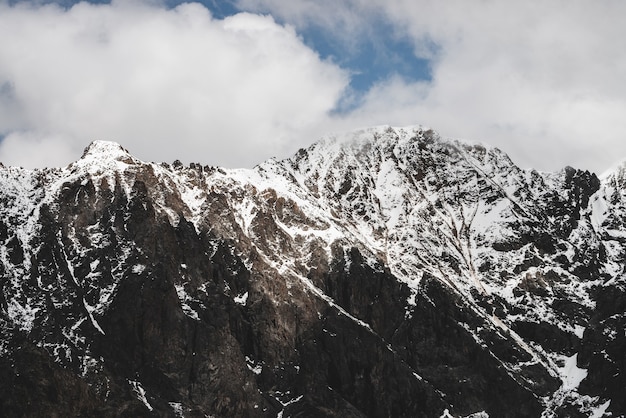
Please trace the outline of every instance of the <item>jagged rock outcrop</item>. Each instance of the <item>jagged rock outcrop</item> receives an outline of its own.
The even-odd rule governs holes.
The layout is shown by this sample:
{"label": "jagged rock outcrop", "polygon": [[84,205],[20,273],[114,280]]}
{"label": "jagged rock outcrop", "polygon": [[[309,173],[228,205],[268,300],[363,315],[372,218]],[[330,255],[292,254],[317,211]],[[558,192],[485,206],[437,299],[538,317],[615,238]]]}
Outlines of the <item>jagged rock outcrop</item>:
{"label": "jagged rock outcrop", "polygon": [[189,166],[140,162],[118,144],[95,141],[79,160],[65,168],[32,170],[0,168],[0,407],[6,416],[41,416],[434,417],[523,417],[620,416],[626,413],[623,397],[626,344],[625,229],[625,169],[621,167],[604,177],[568,167],[554,174],[519,169],[501,150],[444,139],[428,129],[378,127],[339,138],[328,137],[284,161],[270,160],[251,170],[226,170],[194,163]]}

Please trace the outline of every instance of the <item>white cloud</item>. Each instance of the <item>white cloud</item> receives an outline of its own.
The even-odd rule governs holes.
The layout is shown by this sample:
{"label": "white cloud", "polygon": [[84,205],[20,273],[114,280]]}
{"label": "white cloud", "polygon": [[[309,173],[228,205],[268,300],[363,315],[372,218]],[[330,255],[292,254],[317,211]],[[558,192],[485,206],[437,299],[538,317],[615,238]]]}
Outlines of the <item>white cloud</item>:
{"label": "white cloud", "polygon": [[427,124],[445,135],[483,141],[505,150],[522,166],[554,171],[567,164],[599,171],[626,155],[626,82],[626,50],[621,46],[626,36],[626,2],[607,0],[502,1],[370,0],[317,1],[239,0],[240,6],[254,12],[267,12],[299,28],[315,25],[327,29],[350,54],[361,37],[377,37],[378,22],[385,18],[398,36],[410,37],[417,55],[431,59],[432,81],[417,82],[392,76],[367,91],[362,105],[349,114],[328,116],[347,86],[349,72],[322,60],[302,42],[292,27],[278,24],[269,16],[242,13],[223,21],[213,19],[204,7],[190,3],[169,11],[148,0],[120,1],[98,7],[84,3],[67,10],[53,7],[4,6],[0,0],[0,35],[11,42],[0,42],[0,134],[8,135],[0,146],[0,162],[29,165],[62,165],[77,157],[90,139],[117,140],[143,160],[181,160],[233,166],[250,166],[273,155],[285,156],[324,133],[379,124]]}
{"label": "white cloud", "polygon": [[312,140],[293,140],[318,127],[335,105],[348,81],[346,73],[334,65],[321,61],[317,54],[305,46],[291,27],[276,24],[271,17],[242,13],[224,20],[214,20],[205,8],[197,4],[185,4],[171,10],[146,1],[117,1],[110,5],[79,4],[67,10],[55,6],[9,5],[0,3],[0,38],[11,41],[0,43],[0,134],[7,135],[0,145],[0,160],[6,164],[32,166],[61,166],[79,157],[83,148],[94,138],[118,141],[143,160],[170,161],[177,159],[230,166],[250,166],[274,155],[283,155]]}
{"label": "white cloud", "polygon": [[442,8],[438,2],[422,1],[417,8],[413,2],[398,0],[387,4],[387,11],[396,23],[406,28],[415,40],[430,38],[441,48],[435,59],[433,82],[425,99],[416,101],[414,107],[416,114],[435,121],[441,130],[454,135],[484,140],[511,152],[522,164],[544,169],[553,169],[570,164],[601,171],[616,158],[626,158],[626,143],[622,134],[626,131],[626,84],[622,81],[626,68],[626,54],[621,46],[626,30],[621,18],[626,12],[626,4],[622,2],[542,1],[512,2],[497,1],[477,3],[459,1],[447,3],[448,7]]}
{"label": "white cloud", "polygon": [[567,164],[601,171],[615,159],[626,158],[626,84],[623,80],[626,69],[626,51],[622,45],[626,35],[623,18],[626,14],[626,2],[602,0],[592,2],[580,0],[480,1],[452,0],[444,2],[433,0],[346,0],[339,2],[319,0],[314,8],[309,1],[240,0],[240,4],[271,12],[296,25],[324,25],[338,37],[372,35],[368,30],[376,19],[385,16],[399,34],[405,34],[413,40],[416,54],[431,60],[433,81],[425,83],[391,77],[373,88],[366,97],[364,105],[338,123],[346,127],[381,123],[402,124],[426,124],[446,135],[484,141],[508,152],[520,165],[553,171]]}
{"label": "white cloud", "polygon": [[0,155],[10,157],[2,161],[6,165],[20,166],[29,168],[36,167],[43,167],[64,166],[69,162],[78,158],[81,154],[76,146],[75,141],[71,138],[61,134],[45,134],[40,132],[26,131],[19,131],[8,135],[3,141],[0,147]]}

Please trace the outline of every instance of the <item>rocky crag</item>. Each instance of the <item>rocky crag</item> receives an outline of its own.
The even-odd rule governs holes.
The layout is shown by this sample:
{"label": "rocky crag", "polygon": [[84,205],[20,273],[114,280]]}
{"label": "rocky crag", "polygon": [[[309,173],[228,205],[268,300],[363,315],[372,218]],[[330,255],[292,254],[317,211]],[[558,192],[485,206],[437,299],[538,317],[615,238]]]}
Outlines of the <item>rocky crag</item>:
{"label": "rocky crag", "polygon": [[60,169],[26,170],[12,167],[0,169],[0,407],[3,416],[245,417],[617,417],[626,415],[626,315],[626,167],[601,176],[568,167],[554,174],[520,169],[498,149],[441,138],[428,129],[379,127],[336,138],[329,137],[285,160],[270,160],[251,170],[228,170],[196,164],[160,164],[141,162],[115,143],[95,141],[78,161]]}

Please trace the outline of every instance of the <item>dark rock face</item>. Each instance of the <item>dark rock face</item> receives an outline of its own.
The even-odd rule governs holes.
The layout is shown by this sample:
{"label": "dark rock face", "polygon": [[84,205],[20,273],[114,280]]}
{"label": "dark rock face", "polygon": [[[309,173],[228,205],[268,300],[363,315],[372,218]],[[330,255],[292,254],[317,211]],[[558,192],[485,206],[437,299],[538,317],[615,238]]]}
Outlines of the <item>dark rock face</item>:
{"label": "dark rock face", "polygon": [[380,128],[341,142],[325,140],[285,161],[272,161],[248,171],[142,163],[114,143],[92,143],[80,160],[64,169],[33,171],[0,169],[0,404],[3,416],[368,417],[552,417],[624,415],[626,296],[624,234],[624,175],[621,170],[601,181],[594,174],[569,168],[554,174],[520,171],[501,151],[444,140],[431,131]]}
{"label": "dark rock face", "polygon": [[105,405],[87,383],[71,371],[54,362],[46,351],[36,346],[18,332],[11,331],[9,324],[3,323],[3,345],[14,348],[0,359],[0,392],[2,396],[0,403],[3,416],[11,417],[32,416],[102,416]]}

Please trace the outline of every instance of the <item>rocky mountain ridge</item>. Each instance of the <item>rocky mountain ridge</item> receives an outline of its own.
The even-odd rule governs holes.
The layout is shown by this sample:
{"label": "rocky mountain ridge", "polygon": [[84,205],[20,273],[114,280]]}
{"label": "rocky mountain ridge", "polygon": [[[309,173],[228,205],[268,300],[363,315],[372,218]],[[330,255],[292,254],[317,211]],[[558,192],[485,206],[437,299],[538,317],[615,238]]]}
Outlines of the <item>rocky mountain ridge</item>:
{"label": "rocky mountain ridge", "polygon": [[385,126],[359,131],[341,138],[328,137],[286,160],[270,160],[248,171],[194,165],[144,163],[115,143],[94,141],[79,160],[62,169],[31,170],[0,168],[0,308],[0,361],[2,410],[10,416],[362,416],[409,417],[624,416],[626,408],[623,398],[625,343],[626,168],[620,167],[602,177],[569,167],[555,174],[520,169],[498,149],[446,139],[423,127],[395,128]]}

